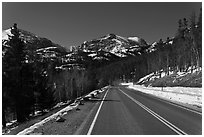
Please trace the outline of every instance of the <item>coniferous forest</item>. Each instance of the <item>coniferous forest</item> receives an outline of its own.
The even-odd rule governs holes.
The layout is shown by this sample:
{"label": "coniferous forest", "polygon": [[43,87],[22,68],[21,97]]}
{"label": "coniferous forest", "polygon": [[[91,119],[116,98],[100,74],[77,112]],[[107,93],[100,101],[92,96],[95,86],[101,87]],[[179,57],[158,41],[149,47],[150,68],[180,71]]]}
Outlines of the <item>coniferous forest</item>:
{"label": "coniferous forest", "polygon": [[[156,43],[146,46],[140,48],[140,54],[136,54],[133,56],[129,56],[121,58],[111,55],[109,60],[95,60],[88,56],[88,53],[77,47],[75,50],[70,51],[59,45],[53,43],[47,39],[43,38],[33,37],[33,34],[22,35],[26,33],[18,27],[15,23],[11,29],[11,34],[9,35],[7,40],[2,40],[2,122],[3,127],[6,127],[6,123],[16,119],[19,124],[33,118],[39,110],[42,115],[54,107],[57,103],[70,101],[71,103],[78,97],[85,95],[93,90],[101,88],[105,86],[114,84],[118,82],[126,82],[130,81],[136,83],[141,78],[151,73],[154,73],[160,75],[163,71],[168,76],[170,71],[183,72],[196,69],[201,71],[202,65],[202,11],[200,10],[199,16],[194,13],[188,17],[189,19],[185,18],[178,20],[177,32],[175,32],[175,36],[171,38],[169,36],[164,40],[161,39]],[[102,50],[97,52],[97,53],[103,54]],[[93,42],[97,43],[97,39]]]}

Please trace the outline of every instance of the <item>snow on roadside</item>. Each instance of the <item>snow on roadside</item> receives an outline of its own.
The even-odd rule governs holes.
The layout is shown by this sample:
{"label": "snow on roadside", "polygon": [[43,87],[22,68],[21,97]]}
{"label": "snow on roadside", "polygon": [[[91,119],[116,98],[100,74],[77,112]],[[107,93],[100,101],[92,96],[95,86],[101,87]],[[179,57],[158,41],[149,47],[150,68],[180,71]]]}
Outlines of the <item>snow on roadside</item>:
{"label": "snow on roadside", "polygon": [[[165,87],[164,86],[163,91],[161,87],[147,87],[140,85],[134,85],[131,83],[126,83],[125,85],[128,85],[128,88],[132,89],[149,94],[151,94],[155,96],[171,100],[172,101],[174,101],[186,104],[195,105],[201,107],[202,107],[202,88],[198,88],[182,87]],[[122,84],[123,86],[124,84],[124,83]]]}
{"label": "snow on roadside", "polygon": [[17,120],[13,120],[11,121],[7,123],[6,122],[6,127],[10,126],[15,123],[17,122]]}
{"label": "snow on roadside", "polygon": [[18,135],[25,135],[31,133],[33,130],[34,132],[34,129],[38,128],[44,124],[52,119],[56,118],[58,115],[63,116],[65,113],[66,115],[66,112],[71,110],[77,107],[79,105],[75,103],[72,103],[72,104],[68,106],[54,114],[35,124],[31,126],[30,127],[25,129],[17,134]]}
{"label": "snow on roadside", "polygon": [[68,102],[60,102],[55,105],[52,109],[60,107],[64,105],[68,105],[69,104],[71,100],[66,101]]}
{"label": "snow on roadside", "polygon": [[[25,129],[17,134],[18,135],[26,135],[30,133],[44,124],[49,121],[56,118],[56,117],[60,115],[61,116],[65,115],[66,113],[67,115],[67,112],[77,107],[78,105],[76,102],[75,100],[75,102],[71,104],[63,109],[52,115],[37,123],[33,125],[28,128]],[[88,96],[86,97],[91,97],[91,93],[92,94],[96,95],[97,93],[97,91],[101,92],[100,93],[104,91],[105,91],[106,88],[108,88],[108,86],[104,87],[100,90],[96,90],[95,90],[91,92],[87,95],[84,97]],[[76,99],[80,99],[83,97],[80,97]],[[63,104],[59,104],[57,106],[61,105],[60,106]]]}
{"label": "snow on roadside", "polygon": [[87,95],[84,97],[91,97],[91,94],[94,94],[94,97],[97,93],[97,91],[101,93],[101,92],[106,91],[104,90],[110,86],[105,86],[107,87],[104,87],[100,89],[95,90],[91,92]]}

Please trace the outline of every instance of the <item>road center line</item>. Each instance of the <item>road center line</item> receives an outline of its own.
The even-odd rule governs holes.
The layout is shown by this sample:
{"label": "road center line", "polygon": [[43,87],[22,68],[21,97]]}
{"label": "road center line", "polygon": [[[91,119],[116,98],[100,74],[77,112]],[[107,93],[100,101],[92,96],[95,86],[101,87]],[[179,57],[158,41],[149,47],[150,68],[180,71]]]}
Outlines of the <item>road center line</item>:
{"label": "road center line", "polygon": [[130,96],[124,92],[119,88],[118,88],[120,91],[134,102],[137,104],[149,113],[156,118],[161,122],[167,126],[172,130],[178,134],[181,135],[187,135],[187,133],[186,133],[171,123],[156,113],[141,103]]}
{"label": "road center line", "polygon": [[93,120],[88,132],[87,135],[91,135],[92,131],[96,121],[101,108],[105,98],[110,88],[109,88],[104,96],[100,105],[94,118],[94,120]]}

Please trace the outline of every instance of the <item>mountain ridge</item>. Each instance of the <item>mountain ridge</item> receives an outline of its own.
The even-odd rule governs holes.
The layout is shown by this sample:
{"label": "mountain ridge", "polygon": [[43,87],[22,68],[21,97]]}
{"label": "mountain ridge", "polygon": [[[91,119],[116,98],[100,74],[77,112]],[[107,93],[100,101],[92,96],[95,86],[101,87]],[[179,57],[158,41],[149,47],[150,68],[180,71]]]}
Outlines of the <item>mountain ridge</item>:
{"label": "mountain ridge", "polygon": [[[40,55],[45,58],[52,58],[50,59],[56,58],[60,59],[62,63],[61,66],[57,66],[57,68],[62,68],[65,66],[75,65],[82,66],[89,66],[85,63],[92,64],[101,64],[105,63],[105,64],[120,60],[120,59],[124,58],[133,57],[139,56],[144,53],[148,53],[152,51],[156,51],[155,46],[158,43],[154,43],[150,45],[142,38],[135,36],[125,37],[117,35],[112,33],[98,38],[87,41],[85,41],[80,45],[76,47],[72,47],[71,51],[66,50],[63,46],[54,43],[50,40],[46,38],[43,38],[32,33],[31,32],[20,29],[19,30],[20,34],[20,38],[25,42],[28,47],[30,47],[36,51],[38,55]],[[10,29],[7,29],[2,31],[2,40],[4,41],[8,40],[8,35],[11,35]],[[3,44],[3,46],[5,46],[6,47],[7,46]]]}

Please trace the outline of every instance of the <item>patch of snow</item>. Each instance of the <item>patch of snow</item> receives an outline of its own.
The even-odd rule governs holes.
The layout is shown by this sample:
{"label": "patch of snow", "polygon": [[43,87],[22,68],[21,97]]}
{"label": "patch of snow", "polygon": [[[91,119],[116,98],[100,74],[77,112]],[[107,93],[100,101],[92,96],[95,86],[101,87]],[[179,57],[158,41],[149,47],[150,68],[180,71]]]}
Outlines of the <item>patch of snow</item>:
{"label": "patch of snow", "polygon": [[139,79],[138,83],[139,83],[153,76],[155,74],[153,73],[149,73],[151,74],[147,75],[144,77],[140,79]]}
{"label": "patch of snow", "polygon": [[155,51],[157,50],[153,48],[149,50],[150,53]]}
{"label": "patch of snow", "polygon": [[43,48],[35,50],[38,51],[36,52],[47,50],[52,49],[56,49],[58,47],[46,47],[48,48]]}
{"label": "patch of snow", "polygon": [[97,56],[92,59],[94,60],[103,60],[101,59],[110,60],[108,58],[102,57],[97,57]]}
{"label": "patch of snow", "polygon": [[154,48],[157,43],[158,42],[156,42],[155,42],[151,44]]}
{"label": "patch of snow", "polygon": [[93,54],[89,54],[88,56],[93,57],[97,55],[96,53],[91,53]]}
{"label": "patch of snow", "polygon": [[83,44],[86,44],[87,42],[88,41],[84,41]]}
{"label": "patch of snow", "polygon": [[136,37],[128,37],[128,39],[136,42],[139,42],[140,38]]}
{"label": "patch of snow", "polygon": [[3,30],[2,33],[2,40],[8,40],[9,36],[8,38],[8,35],[13,35],[11,33],[11,29],[6,29],[8,30]]}
{"label": "patch of snow", "polygon": [[118,35],[116,35],[117,37],[127,42],[128,42],[127,39]]}
{"label": "patch of snow", "polygon": [[125,49],[127,48],[120,46],[122,45],[117,45],[119,46],[114,46],[114,47],[111,51],[110,49],[110,53],[112,53],[120,57],[125,57],[127,56],[122,53],[126,53],[128,49]]}
{"label": "patch of snow", "polygon": [[55,69],[65,70],[67,69],[62,66],[58,66],[60,67],[55,67]]}
{"label": "patch of snow", "polygon": [[7,123],[6,122],[6,126],[9,126],[18,121],[16,120],[12,120],[14,121],[11,121]]}
{"label": "patch of snow", "polygon": [[100,39],[100,41],[105,40],[111,37],[109,36],[111,35],[106,35],[106,36]]}
{"label": "patch of snow", "polygon": [[116,39],[111,39],[116,42],[120,45],[122,45],[122,42]]}
{"label": "patch of snow", "polygon": [[170,41],[167,43],[172,44],[173,44],[173,41]]}
{"label": "patch of snow", "polygon": [[93,52],[91,50],[87,49],[83,49],[83,52]]}
{"label": "patch of snow", "polygon": [[134,56],[136,55],[130,52],[127,53],[130,55]]}
{"label": "patch of snow", "polygon": [[133,83],[131,82],[129,83],[121,83],[121,85],[133,85]]}
{"label": "patch of snow", "polygon": [[126,57],[128,56],[121,53],[114,53],[116,56],[121,57]]}
{"label": "patch of snow", "polygon": [[140,48],[140,46],[138,45],[133,45],[135,46],[132,46],[128,49]]}
{"label": "patch of snow", "polygon": [[84,97],[91,97],[92,95],[90,94],[94,94],[94,97],[97,93],[98,90],[100,93],[105,91],[105,89],[106,89],[110,86],[106,86],[102,88],[101,89],[101,90],[98,89],[91,92]]}
{"label": "patch of snow", "polygon": [[68,102],[60,102],[55,105],[52,109],[60,107],[64,105],[65,105],[69,104],[70,100],[66,101]]}
{"label": "patch of snow", "polygon": [[161,77],[162,79],[165,75],[166,77],[166,74],[163,70],[161,73]]}

